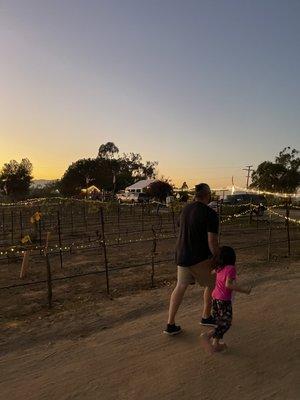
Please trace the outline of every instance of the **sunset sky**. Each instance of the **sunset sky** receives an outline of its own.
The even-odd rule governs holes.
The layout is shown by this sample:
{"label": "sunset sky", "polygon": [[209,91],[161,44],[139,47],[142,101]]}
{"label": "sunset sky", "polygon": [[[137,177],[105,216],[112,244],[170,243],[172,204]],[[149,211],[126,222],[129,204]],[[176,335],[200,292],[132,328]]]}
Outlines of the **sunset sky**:
{"label": "sunset sky", "polygon": [[214,187],[230,185],[232,174],[236,183],[244,186],[246,181],[244,167],[250,164],[255,166],[266,159],[272,159],[284,146],[300,147],[300,0],[294,0],[80,0],[0,0],[0,138],[0,166],[12,159],[29,158],[34,165],[34,178],[60,178],[70,163],[80,158],[96,156],[98,148],[103,142],[112,141],[124,152],[140,152],[145,160],[159,160],[159,173],[179,184],[186,180],[189,186],[204,180]]}

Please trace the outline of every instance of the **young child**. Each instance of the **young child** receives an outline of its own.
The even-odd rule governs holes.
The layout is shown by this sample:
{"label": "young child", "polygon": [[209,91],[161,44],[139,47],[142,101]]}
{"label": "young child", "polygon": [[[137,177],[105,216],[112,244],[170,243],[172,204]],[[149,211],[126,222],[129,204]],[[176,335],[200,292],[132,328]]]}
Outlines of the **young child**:
{"label": "young child", "polygon": [[236,267],[235,269],[236,256],[234,250],[228,246],[223,246],[220,250],[220,266],[215,270],[216,274],[216,280],[215,287],[212,293],[212,314],[216,322],[216,328],[208,333],[203,333],[201,336],[204,346],[210,353],[222,351],[227,347],[225,343],[221,343],[220,340],[223,339],[223,335],[229,330],[232,320],[232,295],[233,291],[250,294],[251,288],[245,288],[241,287],[236,284]]}

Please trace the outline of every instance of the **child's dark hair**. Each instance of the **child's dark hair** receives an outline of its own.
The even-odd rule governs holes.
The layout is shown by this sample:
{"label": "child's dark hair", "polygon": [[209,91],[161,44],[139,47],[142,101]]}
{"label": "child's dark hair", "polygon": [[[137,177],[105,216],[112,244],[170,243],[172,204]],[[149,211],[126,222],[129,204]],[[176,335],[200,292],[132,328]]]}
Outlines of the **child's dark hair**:
{"label": "child's dark hair", "polygon": [[220,248],[219,261],[220,263],[218,268],[216,269],[221,270],[224,266],[229,265],[235,265],[236,260],[236,256],[235,252],[233,248],[228,246],[223,246]]}

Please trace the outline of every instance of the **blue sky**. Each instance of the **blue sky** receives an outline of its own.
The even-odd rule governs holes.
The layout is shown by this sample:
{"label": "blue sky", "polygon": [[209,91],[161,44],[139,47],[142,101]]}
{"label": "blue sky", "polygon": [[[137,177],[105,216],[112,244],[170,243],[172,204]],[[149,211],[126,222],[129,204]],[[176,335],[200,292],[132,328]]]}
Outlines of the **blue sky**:
{"label": "blue sky", "polygon": [[0,49],[3,61],[0,66],[1,101],[0,106],[0,133],[1,137],[0,162],[27,157],[33,161],[35,178],[59,178],[71,162],[83,157],[95,156],[99,145],[109,140],[115,142],[122,152],[139,152],[147,159],[159,161],[159,172],[179,184],[186,180],[190,186],[200,181],[206,181],[214,187],[229,185],[234,174],[236,184],[245,184],[243,167],[249,164],[256,165],[262,161],[273,158],[285,145],[299,148],[300,101],[300,1],[210,0],[187,1],[167,0],[111,0],[107,1],[51,0],[1,0],[0,5]]}

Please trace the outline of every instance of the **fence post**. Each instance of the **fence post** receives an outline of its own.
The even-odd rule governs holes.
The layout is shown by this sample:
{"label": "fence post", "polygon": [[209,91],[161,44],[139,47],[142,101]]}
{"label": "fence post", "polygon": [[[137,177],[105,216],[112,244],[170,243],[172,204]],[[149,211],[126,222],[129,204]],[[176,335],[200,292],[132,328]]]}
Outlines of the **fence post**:
{"label": "fence post", "polygon": [[259,212],[258,207],[256,207],[256,224],[257,240],[257,244],[259,244],[259,234],[258,236],[259,230],[259,221],[258,223],[259,214],[258,216]]}
{"label": "fence post", "polygon": [[249,213],[249,224],[253,223],[252,222],[252,218],[253,214],[252,216],[253,211],[252,206],[252,201],[250,201],[249,208],[250,212]]}
{"label": "fence post", "polygon": [[144,230],[144,203],[142,203],[141,210],[141,219],[142,229],[142,233]]}
{"label": "fence post", "polygon": [[289,218],[290,212],[289,208],[288,201],[286,201],[286,226],[287,234],[288,250],[288,256],[290,257],[291,252],[290,251],[290,237],[289,222]]}
{"label": "fence post", "polygon": [[120,239],[120,204],[118,204],[117,213],[117,221],[118,235],[118,239],[117,241],[119,245]]}
{"label": "fence post", "polygon": [[13,245],[14,241],[14,218],[13,209],[11,212],[11,245]]}
{"label": "fence post", "polygon": [[22,216],[22,212],[21,209],[19,214],[20,218],[20,237],[22,240],[23,236],[23,221]]}
{"label": "fence post", "polygon": [[175,219],[174,208],[172,204],[171,208],[172,212],[172,216],[173,230],[174,236],[176,232]]}
{"label": "fence post", "polygon": [[83,220],[85,228],[85,232],[87,232],[87,227],[86,212],[86,206],[84,201],[83,206]]}
{"label": "fence post", "polygon": [[103,209],[101,206],[100,211],[101,226],[102,232],[102,239],[103,251],[105,268],[106,284],[106,286],[107,294],[110,295],[109,276],[108,265],[107,255],[106,242],[105,235],[104,218],[103,213]]}
{"label": "fence post", "polygon": [[57,209],[57,218],[58,232],[59,244],[59,248],[60,262],[61,268],[63,268],[63,264],[62,251],[62,247],[61,230],[60,213],[59,209],[58,211]]}
{"label": "fence post", "polygon": [[5,215],[4,208],[2,208],[2,224],[3,238],[5,234]]}
{"label": "fence post", "polygon": [[41,213],[40,207],[38,207],[39,217],[38,223],[39,237],[39,245],[42,246],[42,233],[41,218],[42,214]]}
{"label": "fence post", "polygon": [[74,234],[74,226],[73,211],[73,206],[71,202],[70,206],[71,222],[71,231],[73,237]]}
{"label": "fence post", "polygon": [[84,213],[84,218],[85,230],[86,236],[88,234],[88,239],[90,242],[91,240],[91,238],[89,234],[88,233],[88,224],[86,213],[86,203],[84,203],[84,209],[83,207]]}
{"label": "fence post", "polygon": [[50,232],[47,232],[46,241],[44,252],[46,263],[46,273],[47,289],[48,307],[51,308],[52,306],[52,280],[51,267],[49,258],[48,247],[50,235]]}
{"label": "fence post", "polygon": [[157,245],[157,241],[156,234],[154,227],[152,225],[153,238],[151,254],[151,288],[155,287],[154,286],[154,282],[155,266],[155,257]]}
{"label": "fence post", "polygon": [[269,210],[269,224],[268,241],[268,261],[270,261],[271,257],[271,237],[272,229],[271,231],[272,227],[271,225],[272,223],[272,214]]}

